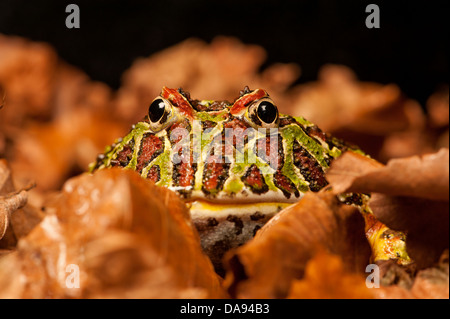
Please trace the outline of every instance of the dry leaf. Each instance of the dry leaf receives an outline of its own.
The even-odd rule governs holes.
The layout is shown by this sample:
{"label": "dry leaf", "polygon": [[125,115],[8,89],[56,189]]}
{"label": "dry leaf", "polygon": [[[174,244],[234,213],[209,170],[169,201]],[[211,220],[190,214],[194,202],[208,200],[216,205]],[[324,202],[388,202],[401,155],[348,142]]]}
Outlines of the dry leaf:
{"label": "dry leaf", "polygon": [[449,90],[448,86],[441,88],[429,97],[426,104],[427,110],[429,115],[430,121],[429,121],[431,126],[436,128],[447,127],[448,129],[449,123]]}
{"label": "dry leaf", "polygon": [[410,197],[393,196],[382,194],[373,194],[369,204],[375,216],[381,221],[393,229],[400,230],[407,233],[407,249],[408,253],[419,269],[431,266],[439,257],[444,249],[449,248],[449,205],[448,201],[435,201],[426,199]]}
{"label": "dry leaf", "polygon": [[424,125],[424,117],[420,110],[420,106],[411,101],[404,101],[400,90],[395,84],[383,85],[375,83],[366,83],[358,81],[353,71],[347,67],[340,65],[324,65],[318,75],[319,81],[299,86],[294,89],[293,101],[285,112],[297,116],[302,116],[315,123],[325,131],[334,132],[349,130],[362,134],[367,133],[371,135],[384,135],[393,131],[403,130],[410,127],[419,127]]}
{"label": "dry leaf", "polygon": [[[245,44],[234,38],[218,37],[209,44],[193,38],[146,58],[136,60],[123,77],[123,84],[115,98],[107,85],[91,81],[85,73],[61,61],[50,46],[15,37],[0,35],[0,156],[7,158],[13,169],[15,185],[22,185],[35,179],[39,188],[28,193],[28,205],[10,215],[3,213],[3,223],[9,218],[9,225],[0,244],[0,295],[61,297],[172,297],[199,298],[222,295],[214,277],[203,267],[204,261],[197,267],[177,260],[204,260],[200,257],[185,256],[182,250],[176,258],[169,254],[170,249],[156,248],[154,238],[144,230],[155,225],[144,218],[141,226],[126,227],[117,220],[118,216],[142,217],[138,208],[147,203],[141,187],[128,180],[118,185],[100,186],[89,192],[86,180],[68,183],[86,191],[83,198],[67,190],[47,210],[48,217],[35,228],[44,215],[29,204],[41,205],[70,177],[83,171],[104,147],[125,134],[131,124],[142,118],[151,100],[159,93],[162,86],[184,87],[197,99],[234,99],[245,85],[267,89],[282,113],[303,116],[323,129],[360,146],[374,157],[384,162],[390,159],[436,152],[432,155],[399,159],[385,166],[363,157],[352,157],[347,164],[337,162],[341,169],[332,181],[333,190],[355,190],[373,192],[370,204],[376,215],[392,228],[408,231],[408,251],[421,269],[434,263],[448,243],[448,151],[435,152],[441,147],[448,147],[448,86],[439,89],[427,101],[425,115],[418,103],[404,96],[397,85],[360,82],[350,68],[334,65],[323,66],[316,82],[291,86],[300,74],[300,67],[294,64],[274,64],[260,71],[267,54],[262,47]],[[369,254],[360,214],[347,212],[324,194],[305,196],[306,203],[295,205],[287,215],[282,214],[259,232],[255,240],[236,251],[229,260],[228,287],[235,297],[287,296],[293,281],[298,296],[310,297],[316,292],[318,298],[328,296],[323,289],[328,270],[342,274],[333,283],[353,282],[351,270],[360,270]],[[446,277],[436,268],[420,270],[409,291],[398,283],[378,290],[378,297],[433,298],[448,295],[448,261]],[[182,234],[181,247],[197,246],[198,238],[187,221],[184,205],[177,208],[163,203],[169,234]],[[16,204],[23,200],[24,193],[16,193],[8,168],[0,160],[0,195]],[[62,284],[66,274],[60,263],[64,261],[80,264],[83,290],[68,289]],[[337,260],[327,255],[329,269],[320,256],[310,261],[319,245],[343,257],[344,271]],[[385,279],[408,281],[394,268],[388,268]],[[152,198],[159,202],[168,195],[166,190],[152,187]],[[77,215],[85,205],[98,205],[95,211]],[[120,204],[106,194],[109,189],[116,189]],[[305,287],[315,287],[308,295],[303,294]],[[15,251],[18,238],[23,244]],[[18,277],[27,279],[19,285]],[[108,175],[102,181],[115,179]],[[170,240],[161,242],[176,245]],[[152,210],[146,207],[141,212]]]}
{"label": "dry leaf", "polygon": [[429,266],[435,262],[445,248],[448,248],[448,228],[449,206],[448,202],[449,182],[449,173],[448,168],[449,156],[448,149],[443,149],[436,153],[389,161],[387,165],[383,166],[370,159],[360,155],[348,152],[343,155],[332,164],[326,176],[336,193],[347,192],[372,193],[369,205],[376,218],[392,229],[403,231],[408,234],[407,245],[407,251],[419,269]]}
{"label": "dry leaf", "polygon": [[[358,81],[354,72],[346,66],[338,65],[325,65],[319,70],[318,81],[298,85],[289,90],[284,94],[289,97],[278,105],[282,113],[301,116],[318,125],[322,130],[359,146],[374,157],[384,161],[390,158],[391,152],[384,145],[384,140],[393,134],[415,131],[423,132],[425,128],[426,117],[421,107],[416,101],[405,98],[398,86],[394,84],[382,85],[382,84]],[[420,147],[427,147],[422,142]],[[406,155],[412,155],[411,151]]]}
{"label": "dry leaf", "polygon": [[8,194],[4,196],[0,196],[0,241],[5,234],[11,218],[11,214],[17,210],[25,205],[27,201],[27,190],[21,190],[16,192]]}
{"label": "dry leaf", "polygon": [[371,289],[367,288],[365,281],[365,277],[361,274],[349,273],[345,271],[342,259],[338,256],[320,251],[307,263],[303,280],[294,280],[288,296],[288,298],[299,299],[369,299],[374,297]]}
{"label": "dry leaf", "polygon": [[[192,227],[187,209],[174,193],[141,178],[137,173],[126,170],[112,169],[97,172],[92,176],[87,174],[71,179],[65,184],[64,189],[46,208],[47,215],[42,221],[27,237],[23,238],[16,252],[5,256],[0,261],[0,297],[6,298],[210,298],[226,296],[208,258],[201,251],[198,235]],[[79,289],[71,289],[69,275],[73,269],[79,269]]]}
{"label": "dry leaf", "polygon": [[414,299],[418,298],[423,299],[449,299],[449,273],[448,250],[442,254],[439,264],[418,272],[411,287],[405,287],[402,285],[397,284],[390,286],[382,286],[378,289],[373,289],[373,292],[376,298],[389,299]]}
{"label": "dry leaf", "polygon": [[363,156],[352,152],[346,152],[337,160],[333,162],[330,169],[327,173],[327,180],[333,185],[333,189],[338,193],[350,192],[369,193],[373,192],[399,196],[409,196],[437,200],[449,200],[449,154],[448,149],[442,149],[438,153],[425,155],[422,157],[416,156],[409,158],[392,160],[385,166]]}
{"label": "dry leaf", "polygon": [[0,248],[11,248],[15,247],[17,240],[29,233],[34,226],[42,219],[42,215],[36,210],[31,207],[24,207],[28,199],[28,191],[35,186],[33,182],[19,190],[15,190],[12,179],[10,170],[6,161],[0,158]]}
{"label": "dry leaf", "polygon": [[5,95],[4,106],[1,112],[0,122],[0,126],[14,124],[22,124],[26,118],[33,116],[35,117],[48,118],[51,113],[53,104],[50,103],[52,96],[52,87],[54,84],[54,80],[53,76],[56,69],[57,61],[57,56],[55,50],[45,43],[33,42],[17,37],[9,37],[0,34],[0,87],[2,87]]}
{"label": "dry leaf", "polygon": [[292,280],[302,278],[307,262],[316,252],[319,247],[324,247],[331,252],[341,256],[347,271],[364,271],[370,257],[370,249],[364,234],[364,222],[362,217],[355,208],[341,204],[331,193],[308,193],[297,203],[282,211],[268,222],[263,228],[259,230],[254,239],[227,255],[226,265],[228,270],[225,280],[225,284],[233,297],[242,298],[283,298],[287,296]]}
{"label": "dry leaf", "polygon": [[82,109],[66,111],[62,116],[47,124],[36,124],[24,129],[19,133],[14,149],[14,160],[11,165],[16,174],[16,180],[20,182],[31,179],[38,181],[37,189],[41,191],[58,189],[68,177],[87,170],[88,164],[104,149],[105,145],[111,144],[117,137],[126,134],[126,128],[119,122],[112,119],[104,113],[99,113]]}

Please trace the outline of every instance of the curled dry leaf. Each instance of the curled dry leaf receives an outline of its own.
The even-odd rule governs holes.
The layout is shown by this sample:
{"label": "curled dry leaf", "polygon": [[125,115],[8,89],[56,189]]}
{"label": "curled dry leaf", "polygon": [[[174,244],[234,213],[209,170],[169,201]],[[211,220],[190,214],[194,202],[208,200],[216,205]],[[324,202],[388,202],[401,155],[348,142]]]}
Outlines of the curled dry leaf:
{"label": "curled dry leaf", "polygon": [[385,166],[373,160],[361,155],[351,152],[347,152],[341,156],[338,160],[333,162],[331,167],[327,174],[327,179],[331,184],[336,193],[353,192],[371,193],[371,192],[388,194],[398,196],[407,196],[437,200],[449,200],[449,153],[448,149],[443,149],[438,152],[433,154],[429,154],[422,157],[416,156],[403,159],[393,159]]}
{"label": "curled dry leaf", "polygon": [[407,235],[406,246],[408,253],[419,269],[431,266],[439,257],[443,250],[449,247],[449,205],[448,201],[438,201],[412,197],[398,196],[392,196],[378,193],[373,194],[369,204],[375,216],[381,221],[393,229],[404,231]]}
{"label": "curled dry leaf", "polygon": [[[47,215],[37,227],[26,237],[22,239],[16,252],[5,256],[0,261],[0,297],[15,298],[201,298],[225,297],[224,292],[209,260],[201,251],[198,235],[192,227],[187,209],[174,193],[143,179],[133,171],[112,169],[97,172],[93,175],[84,175],[69,180],[62,191],[46,208]],[[79,281],[68,275],[74,271],[79,275]],[[71,289],[75,283],[79,283],[79,289]]]}
{"label": "curled dry leaf", "polygon": [[287,208],[274,217],[262,228],[258,231],[254,239],[230,253],[226,257],[226,266],[228,270],[225,279],[225,284],[231,295],[238,298],[283,298],[287,296],[293,280],[302,278],[308,261],[321,247],[342,257],[345,270],[352,272],[363,272],[370,257],[370,248],[365,238],[363,218],[355,208],[342,204],[329,192],[307,193],[298,203]]}
{"label": "curled dry leaf", "polygon": [[393,159],[385,166],[363,156],[348,152],[335,161],[328,172],[327,177],[336,193],[353,192],[372,193],[369,205],[375,216],[392,229],[408,232],[407,251],[419,269],[429,266],[436,261],[444,249],[448,248],[449,186],[449,156],[448,149],[442,149],[438,152],[420,157],[416,156],[402,159]]}
{"label": "curled dry leaf", "polygon": [[5,234],[10,222],[11,214],[17,210],[25,205],[27,201],[27,190],[21,190],[16,192],[8,194],[4,196],[0,196],[0,241]]}
{"label": "curled dry leaf", "polygon": [[24,207],[28,199],[28,191],[35,186],[33,182],[19,190],[15,190],[12,179],[10,170],[5,159],[0,159],[0,248],[6,248],[10,249],[15,247],[17,240],[29,233],[34,226],[42,219],[42,215],[36,210],[31,207]]}

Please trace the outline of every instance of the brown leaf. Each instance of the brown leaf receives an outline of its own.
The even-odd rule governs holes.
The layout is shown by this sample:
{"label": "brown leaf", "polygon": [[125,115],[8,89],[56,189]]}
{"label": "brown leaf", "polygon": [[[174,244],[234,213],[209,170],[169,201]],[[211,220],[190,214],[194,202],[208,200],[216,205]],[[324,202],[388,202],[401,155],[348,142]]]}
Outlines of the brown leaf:
{"label": "brown leaf", "polygon": [[10,222],[11,214],[17,210],[25,205],[27,201],[27,190],[22,190],[22,191],[9,194],[5,196],[0,196],[0,241],[5,234]]}
{"label": "brown leaf", "polygon": [[392,229],[403,231],[408,234],[407,245],[407,251],[419,269],[429,266],[436,261],[444,249],[448,247],[448,215],[449,205],[448,200],[449,182],[448,163],[449,159],[448,149],[442,149],[437,153],[401,159],[390,160],[386,166],[379,165],[375,162],[360,155],[349,152],[344,154],[332,164],[327,176],[335,192],[353,192],[372,193],[369,205],[376,218]]}
{"label": "brown leaf", "polygon": [[370,299],[374,297],[371,290],[366,286],[364,277],[360,274],[350,273],[346,271],[341,257],[321,251],[309,260],[306,266],[304,279],[298,280],[294,280],[288,296],[288,298],[299,299]]}
{"label": "brown leaf", "polygon": [[[99,171],[92,175],[85,174],[70,180],[65,184],[63,191],[46,206],[47,215],[37,227],[26,237],[22,239],[16,253],[5,256],[1,259],[0,278],[0,297],[15,298],[203,298],[225,297],[224,292],[209,260],[201,251],[198,235],[192,227],[188,211],[176,194],[141,178],[135,171],[112,169]],[[80,289],[71,289],[67,282],[68,278],[67,267],[76,265],[80,272]]]}
{"label": "brown leaf", "polygon": [[377,289],[373,289],[374,296],[377,298],[388,299],[449,299],[449,273],[448,250],[442,254],[439,264],[418,272],[411,287],[406,287],[403,285],[396,284],[391,286],[382,286]]}
{"label": "brown leaf", "polygon": [[419,269],[432,265],[439,257],[444,249],[449,248],[449,201],[435,201],[426,199],[410,197],[393,196],[382,194],[373,194],[369,204],[375,216],[381,221],[393,229],[400,230],[407,233],[407,249],[408,253]]}
{"label": "brown leaf", "polygon": [[399,196],[410,196],[414,197],[438,200],[449,200],[449,154],[448,149],[441,149],[438,153],[425,155],[421,157],[417,156],[403,159],[393,159],[385,166],[361,155],[350,152],[346,152],[337,160],[333,162],[330,169],[327,173],[327,178],[333,186],[334,191],[338,193],[351,192],[369,193],[373,192]]}
{"label": "brown leaf", "polygon": [[423,126],[425,118],[418,104],[403,98],[400,89],[395,84],[383,85],[376,83],[360,82],[353,71],[349,68],[341,65],[330,65],[322,66],[318,75],[319,81],[297,86],[293,101],[286,110],[288,114],[303,116],[328,132],[334,132],[348,130],[362,134],[382,135],[395,131],[417,126]]}
{"label": "brown leaf", "polygon": [[362,217],[355,208],[342,204],[329,192],[322,193],[308,193],[297,203],[284,210],[272,219],[257,233],[255,238],[228,255],[226,262],[228,269],[225,280],[225,284],[232,296],[240,298],[283,298],[287,296],[292,280],[302,278],[307,262],[316,252],[319,247],[324,247],[331,252],[341,256],[346,269],[350,271],[364,271],[370,256],[370,249],[364,234],[364,222]]}
{"label": "brown leaf", "polygon": [[426,105],[430,120],[430,125],[434,127],[448,127],[449,123],[449,89],[448,85],[441,88],[429,97],[427,101]]}
{"label": "brown leaf", "polygon": [[31,207],[24,207],[28,199],[28,191],[35,186],[33,182],[19,190],[15,190],[12,180],[10,170],[6,161],[0,158],[0,248],[13,248],[16,244],[18,239],[26,235],[40,220],[43,217]]}
{"label": "brown leaf", "polygon": [[0,87],[2,87],[5,95],[4,106],[1,112],[0,122],[1,126],[8,124],[21,124],[25,118],[31,116],[48,117],[51,111],[53,105],[50,101],[53,93],[51,89],[54,84],[54,80],[53,76],[57,65],[57,56],[55,50],[46,44],[38,42],[33,42],[17,37],[9,37],[0,34]]}
{"label": "brown leaf", "polygon": [[[384,146],[385,140],[393,134],[401,134],[412,131],[419,131],[422,135],[426,126],[426,117],[421,107],[416,101],[406,98],[397,85],[393,84],[384,85],[377,83],[359,81],[353,71],[346,66],[338,65],[324,65],[320,70],[317,81],[298,85],[289,90],[285,94],[288,98],[281,101],[278,106],[282,113],[303,117],[316,124],[324,131],[360,146],[363,150],[376,158],[384,161],[390,158],[392,149],[388,149]],[[427,147],[426,143],[416,143],[418,147]],[[415,150],[407,150],[406,155],[413,155]]]}
{"label": "brown leaf", "polygon": [[37,180],[37,191],[58,190],[68,177],[87,170],[88,164],[104,149],[105,145],[111,144],[117,137],[126,134],[126,129],[121,123],[116,121],[104,113],[100,113],[83,109],[79,109],[66,112],[50,123],[30,125],[19,133],[13,149],[14,160],[11,164],[16,176],[16,180],[20,182],[31,179]]}

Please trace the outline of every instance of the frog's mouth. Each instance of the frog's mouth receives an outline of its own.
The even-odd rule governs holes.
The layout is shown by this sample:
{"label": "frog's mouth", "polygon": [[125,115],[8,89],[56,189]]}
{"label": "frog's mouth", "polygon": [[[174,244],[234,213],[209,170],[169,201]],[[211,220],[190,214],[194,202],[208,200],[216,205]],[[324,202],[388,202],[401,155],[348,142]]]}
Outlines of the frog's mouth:
{"label": "frog's mouth", "polygon": [[303,194],[301,192],[298,197],[294,196],[286,197],[283,193],[279,192],[269,191],[264,194],[255,194],[248,191],[243,191],[230,195],[225,192],[219,192],[213,197],[207,196],[200,190],[195,190],[184,187],[168,187],[176,192],[184,195],[184,200],[190,211],[192,219],[204,219],[211,218],[222,219],[231,216],[246,216],[253,220],[258,220],[259,216],[269,217],[274,215],[285,208],[300,200]]}
{"label": "frog's mouth", "polygon": [[270,190],[263,194],[256,194],[247,190],[243,190],[236,193],[230,194],[226,192],[220,191],[213,195],[206,195],[200,190],[194,189],[191,187],[186,187],[168,186],[169,189],[179,194],[184,198],[186,202],[199,200],[208,202],[214,204],[226,205],[231,204],[247,205],[248,204],[255,205],[259,203],[289,203],[291,204],[299,201],[304,194],[300,191],[297,196],[290,194],[291,196],[287,197],[280,191],[272,191]]}
{"label": "frog's mouth", "polygon": [[199,199],[197,200],[186,202],[187,207],[190,209],[190,214],[193,219],[205,219],[212,218],[219,219],[226,218],[229,216],[249,216],[251,220],[257,221],[258,219],[269,216],[273,216],[293,203],[273,202],[234,203],[215,203]]}

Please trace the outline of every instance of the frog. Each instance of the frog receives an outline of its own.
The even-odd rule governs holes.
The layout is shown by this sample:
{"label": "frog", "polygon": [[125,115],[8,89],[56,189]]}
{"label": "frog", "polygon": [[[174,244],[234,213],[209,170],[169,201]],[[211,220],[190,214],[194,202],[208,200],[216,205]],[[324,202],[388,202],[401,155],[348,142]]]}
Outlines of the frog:
{"label": "frog", "polygon": [[[128,134],[108,146],[89,167],[89,172],[115,167],[133,170],[156,185],[167,188],[177,193],[189,209],[191,219],[200,236],[201,246],[212,262],[218,273],[223,271],[222,257],[229,250],[240,246],[251,240],[266,223],[284,209],[299,201],[307,192],[318,192],[328,185],[325,174],[333,161],[345,152],[350,151],[366,155],[359,147],[324,132],[315,124],[300,116],[291,116],[280,113],[276,104],[265,89],[250,89],[247,85],[234,101],[193,99],[186,90],[163,87],[159,96],[149,103],[148,112],[142,120],[132,126]],[[381,258],[396,259],[401,263],[409,263],[404,242],[404,236],[400,233],[395,247],[391,244]],[[364,209],[366,216],[368,207]]]}

